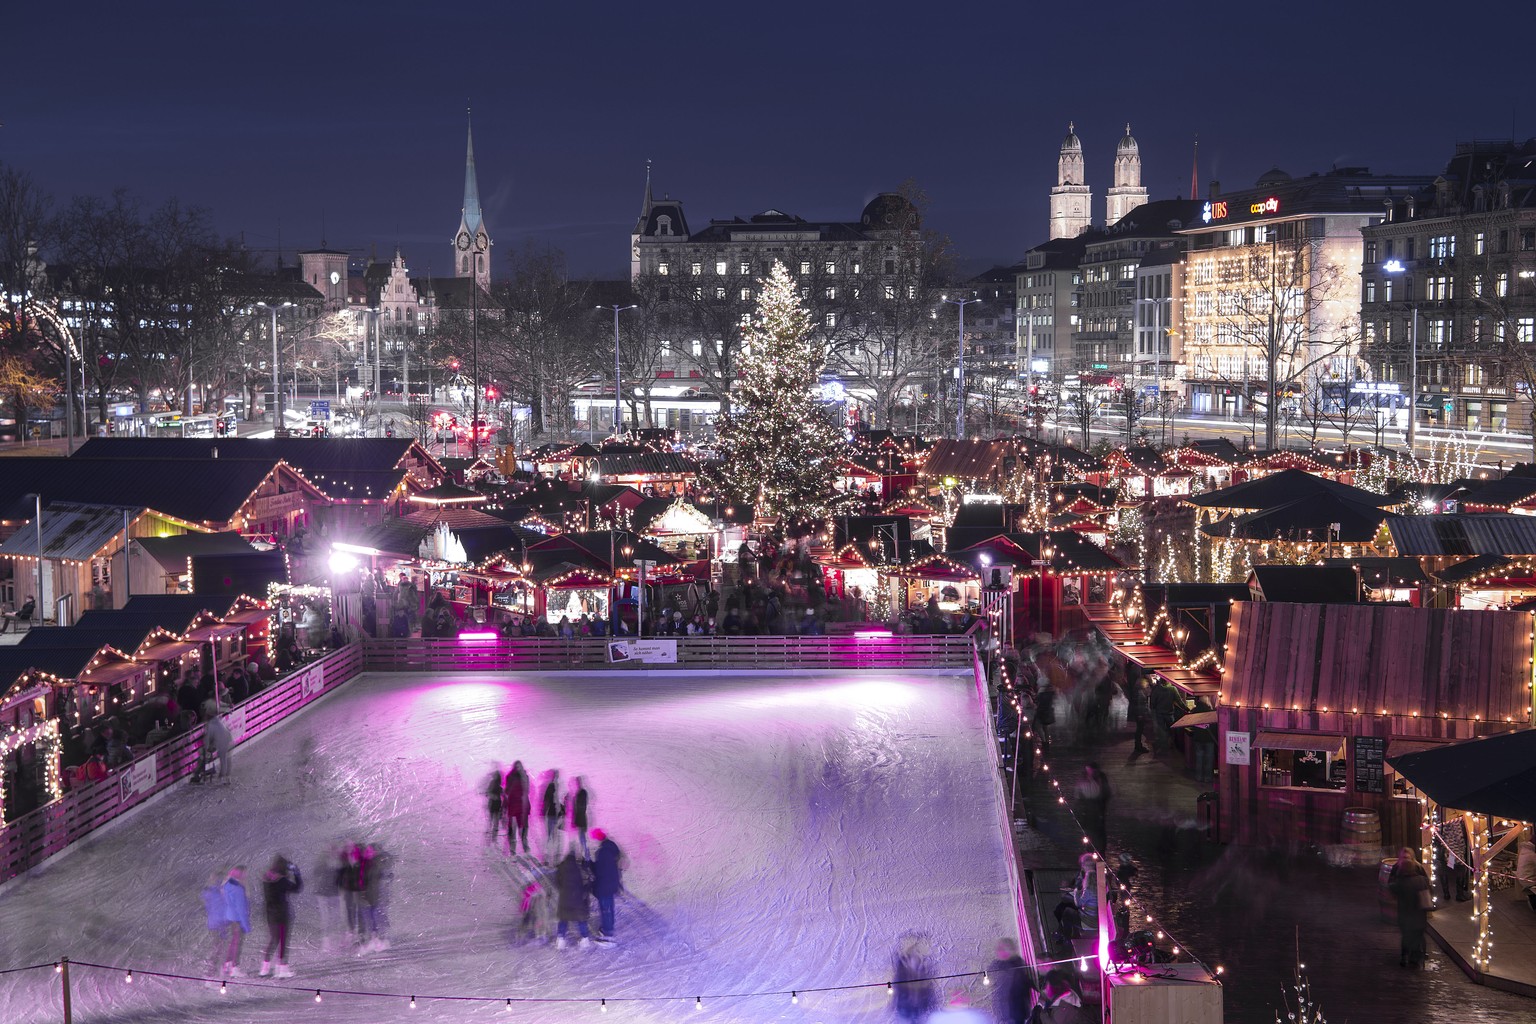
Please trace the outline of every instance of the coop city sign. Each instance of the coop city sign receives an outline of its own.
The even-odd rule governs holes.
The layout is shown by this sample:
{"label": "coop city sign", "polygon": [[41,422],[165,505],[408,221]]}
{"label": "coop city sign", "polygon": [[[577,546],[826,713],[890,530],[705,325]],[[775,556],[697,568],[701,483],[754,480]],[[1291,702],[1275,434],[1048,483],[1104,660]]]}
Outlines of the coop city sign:
{"label": "coop city sign", "polygon": [[1278,212],[1280,205],[1278,198],[1271,196],[1250,205],[1249,210],[1250,214],[1257,215],[1273,214]]}
{"label": "coop city sign", "polygon": [[[1228,201],[1212,201],[1204,202],[1200,218],[1206,223],[1227,218],[1231,214]],[[1250,204],[1249,209],[1250,215],[1269,215],[1278,213],[1281,204],[1277,197],[1272,196]]]}

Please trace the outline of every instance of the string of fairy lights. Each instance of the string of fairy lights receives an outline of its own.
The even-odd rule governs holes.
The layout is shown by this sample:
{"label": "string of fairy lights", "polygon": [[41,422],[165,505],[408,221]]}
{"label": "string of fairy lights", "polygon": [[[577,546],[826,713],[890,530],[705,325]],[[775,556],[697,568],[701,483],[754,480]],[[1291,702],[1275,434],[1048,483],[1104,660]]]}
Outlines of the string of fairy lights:
{"label": "string of fairy lights", "polygon": [[53,961],[0,970],[0,976],[50,969],[59,977],[77,968],[119,975],[125,986],[147,978],[216,990],[219,996],[227,996],[233,990],[289,993],[319,1005],[336,998],[393,1002],[414,1010],[431,1003],[503,1006],[508,1013],[525,1006],[560,1005],[591,1008],[603,1014],[629,1006],[675,1004],[699,1010],[718,1003],[757,1000],[782,1000],[798,1006],[816,996],[884,990],[885,997],[895,996],[897,987],[959,982],[990,988],[996,979],[1017,971],[1033,972],[1078,961],[1077,957],[1043,961],[1018,966],[926,975],[914,978],[762,990],[724,990],[687,995],[545,996],[496,996],[455,993],[345,989],[279,984],[261,980],[203,976],[131,966],[94,963],[65,957]]}
{"label": "string of fairy lights", "polygon": [[[1042,745],[1036,743],[1032,729],[1023,729],[1024,708],[1004,661],[1001,665],[1001,684],[998,700],[1007,699],[1014,709],[1023,738],[1030,741],[1035,757],[1040,759],[1039,771],[1048,777],[1055,803],[1066,815],[1080,834],[1081,842],[1096,863],[1103,863],[1107,879],[1106,892],[1128,915],[1131,931],[1152,931],[1156,942],[1169,942],[1169,953],[1175,957],[1184,956],[1207,972],[1211,979],[1218,981],[1225,975],[1224,965],[1209,966],[1174,936],[1165,924],[1161,923],[1145,904],[1131,892],[1130,882],[1119,877],[1111,866],[1093,846],[1088,832],[1072,806],[1057,774],[1052,772]],[[1107,968],[1141,969],[1142,965],[1121,964],[1107,959]],[[1077,957],[1079,967],[1084,973],[1088,969],[1086,957]],[[1101,942],[1101,951],[1107,947]]]}

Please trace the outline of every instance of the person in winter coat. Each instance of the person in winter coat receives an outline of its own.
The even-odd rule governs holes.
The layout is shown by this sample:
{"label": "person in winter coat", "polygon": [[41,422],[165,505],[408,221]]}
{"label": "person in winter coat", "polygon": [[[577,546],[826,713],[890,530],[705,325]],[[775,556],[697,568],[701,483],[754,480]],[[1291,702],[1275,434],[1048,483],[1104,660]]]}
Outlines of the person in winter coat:
{"label": "person in winter coat", "polygon": [[366,939],[360,948],[360,953],[389,950],[391,944],[380,929],[379,917],[384,901],[384,876],[386,869],[385,854],[370,844],[361,849],[358,867],[361,888],[358,893],[359,921],[359,938]]}
{"label": "person in winter coat", "polygon": [[589,791],[585,788],[583,777],[575,776],[572,782],[568,802],[569,827],[574,837],[573,847],[579,844],[583,861],[590,859],[588,844],[589,808]]}
{"label": "person in winter coat", "polygon": [[1150,700],[1150,687],[1145,676],[1139,675],[1128,684],[1128,714],[1135,725],[1135,744],[1132,755],[1149,754],[1148,734],[1152,719]]}
{"label": "person in winter coat", "polygon": [[243,977],[243,972],[239,966],[239,962],[244,935],[250,931],[249,905],[245,887],[243,883],[246,869],[244,864],[231,869],[221,888],[224,901],[224,910],[228,942],[226,950],[223,973],[230,977]]}
{"label": "person in winter coat", "polygon": [[228,918],[222,885],[228,874],[227,872],[215,872],[209,876],[208,883],[202,890],[201,895],[205,910],[207,927],[211,941],[213,954],[212,967],[221,973],[227,962]]}
{"label": "person in winter coat", "polygon": [[615,900],[622,887],[622,874],[627,865],[627,860],[618,846],[602,829],[592,831],[592,837],[599,843],[593,866],[593,892],[599,907],[599,930],[601,938],[610,942],[615,941]]}
{"label": "person in winter coat", "polygon": [[560,832],[564,816],[564,809],[560,800],[559,773],[557,768],[551,771],[542,795],[541,810],[546,829],[546,847],[544,861],[548,864],[554,863],[558,858],[560,847]]}
{"label": "person in winter coat", "polygon": [[315,884],[320,909],[319,913],[322,949],[329,952],[340,925],[346,925],[346,917],[340,885],[340,876],[346,864],[345,851],[339,847],[330,847],[323,854],[312,877],[317,880]]}
{"label": "person in winter coat", "polygon": [[507,822],[509,853],[516,854],[517,843],[520,837],[524,855],[530,853],[528,831],[531,812],[531,785],[526,771],[520,761],[516,761],[506,775],[503,798]]}
{"label": "person in winter coat", "polygon": [[994,959],[987,968],[992,985],[994,1016],[998,1024],[1026,1024],[1030,1010],[1031,999],[1034,989],[1015,939],[1004,937],[997,942]]}
{"label": "person in winter coat", "polygon": [[1425,937],[1427,917],[1432,899],[1427,873],[1417,861],[1411,848],[1403,847],[1399,852],[1397,862],[1389,873],[1388,888],[1396,898],[1398,926],[1400,931],[1400,967],[1422,968],[1426,956]]}
{"label": "person in winter coat", "polygon": [[[286,949],[291,918],[290,896],[302,890],[302,877],[297,866],[281,855],[277,855],[263,877],[263,890],[266,922],[269,934],[269,939],[263,955],[260,976],[265,977],[273,973],[278,978],[290,978],[294,976],[286,961]],[[272,967],[273,952],[278,956],[275,973]]]}
{"label": "person in winter coat", "polygon": [[500,764],[494,765],[485,782],[484,789],[487,805],[488,822],[487,841],[494,844],[498,838],[503,821],[504,784]]}
{"label": "person in winter coat", "polygon": [[354,935],[358,944],[363,941],[362,901],[361,896],[364,880],[361,848],[354,843],[345,847],[341,855],[341,861],[336,873],[337,884],[341,893],[348,932]]}
{"label": "person in winter coat", "polygon": [[1075,790],[1073,808],[1088,837],[1091,847],[1107,857],[1107,810],[1111,797],[1110,782],[1097,764],[1089,763],[1084,766],[1082,776]]}
{"label": "person in winter coat", "polygon": [[919,936],[909,936],[903,942],[894,964],[893,977],[895,1010],[898,1018],[907,1022],[923,1021],[937,1006],[938,998],[933,976],[935,972],[929,959],[927,941]]}
{"label": "person in winter coat", "polygon": [[226,784],[232,781],[231,753],[234,743],[232,734],[218,713],[216,705],[211,701],[206,701],[203,707],[205,719],[204,734],[204,742],[211,744],[218,761],[218,779]]}
{"label": "person in winter coat", "polygon": [[1083,1011],[1081,998],[1073,987],[1070,973],[1062,968],[1053,968],[1046,975],[1039,999],[1029,1019],[1030,1024],[1087,1024],[1089,1018]]}
{"label": "person in winter coat", "polygon": [[592,946],[589,932],[588,919],[590,911],[587,880],[581,863],[576,859],[575,850],[567,852],[556,869],[557,907],[558,924],[556,946],[562,949],[567,946],[566,934],[568,925],[573,922],[577,925],[580,937],[578,947],[585,948]]}

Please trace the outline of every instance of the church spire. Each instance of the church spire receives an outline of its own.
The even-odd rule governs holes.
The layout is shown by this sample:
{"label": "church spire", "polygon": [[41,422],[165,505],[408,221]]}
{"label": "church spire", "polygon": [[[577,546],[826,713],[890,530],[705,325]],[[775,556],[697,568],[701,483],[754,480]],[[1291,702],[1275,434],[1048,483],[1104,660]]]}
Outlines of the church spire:
{"label": "church spire", "polygon": [[642,220],[648,216],[653,204],[653,198],[651,178],[651,172],[652,164],[651,160],[647,159],[646,164],[646,175],[644,195],[641,213]]}
{"label": "church spire", "polygon": [[472,110],[467,109],[467,144],[463,214],[464,226],[473,234],[479,231],[483,223],[475,169],[472,130]]}

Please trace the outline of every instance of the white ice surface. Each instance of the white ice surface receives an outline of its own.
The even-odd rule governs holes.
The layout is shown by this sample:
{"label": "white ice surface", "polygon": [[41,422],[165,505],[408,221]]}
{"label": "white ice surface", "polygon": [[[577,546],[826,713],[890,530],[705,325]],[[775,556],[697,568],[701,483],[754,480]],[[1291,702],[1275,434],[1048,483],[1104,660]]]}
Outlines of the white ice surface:
{"label": "white ice surface", "polygon": [[[287,854],[310,875],[326,845],[342,838],[376,842],[396,857],[388,911],[393,949],[369,957],[320,950],[315,896],[299,895],[289,957],[298,977],[219,995],[215,986],[76,969],[73,984],[76,1022],[679,1021],[881,1021],[894,1019],[883,987],[859,992],[710,1001],[695,1013],[694,994],[802,989],[886,980],[898,937],[912,929],[928,934],[940,973],[978,970],[1011,919],[1004,855],[974,683],[966,676],[864,672],[785,678],[767,675],[376,675],[355,680],[296,718],[237,750],[233,786],[208,788],[185,785],[59,861],[0,890],[0,968],[59,957],[206,976],[210,960],[199,892],[209,871],[238,862],[249,865],[253,925],[242,963],[253,976],[266,938],[257,877],[275,852]],[[594,825],[608,830],[632,861],[618,909],[619,947],[588,951],[513,944],[521,865],[485,843],[481,784],[492,764],[517,758],[536,777],[551,767],[589,780]],[[440,1003],[330,996],[322,1003],[282,985],[440,995],[591,997],[683,996],[687,1003],[614,1003],[605,1017],[593,1005]],[[0,1020],[60,1021],[56,976],[43,971],[0,976]]]}

